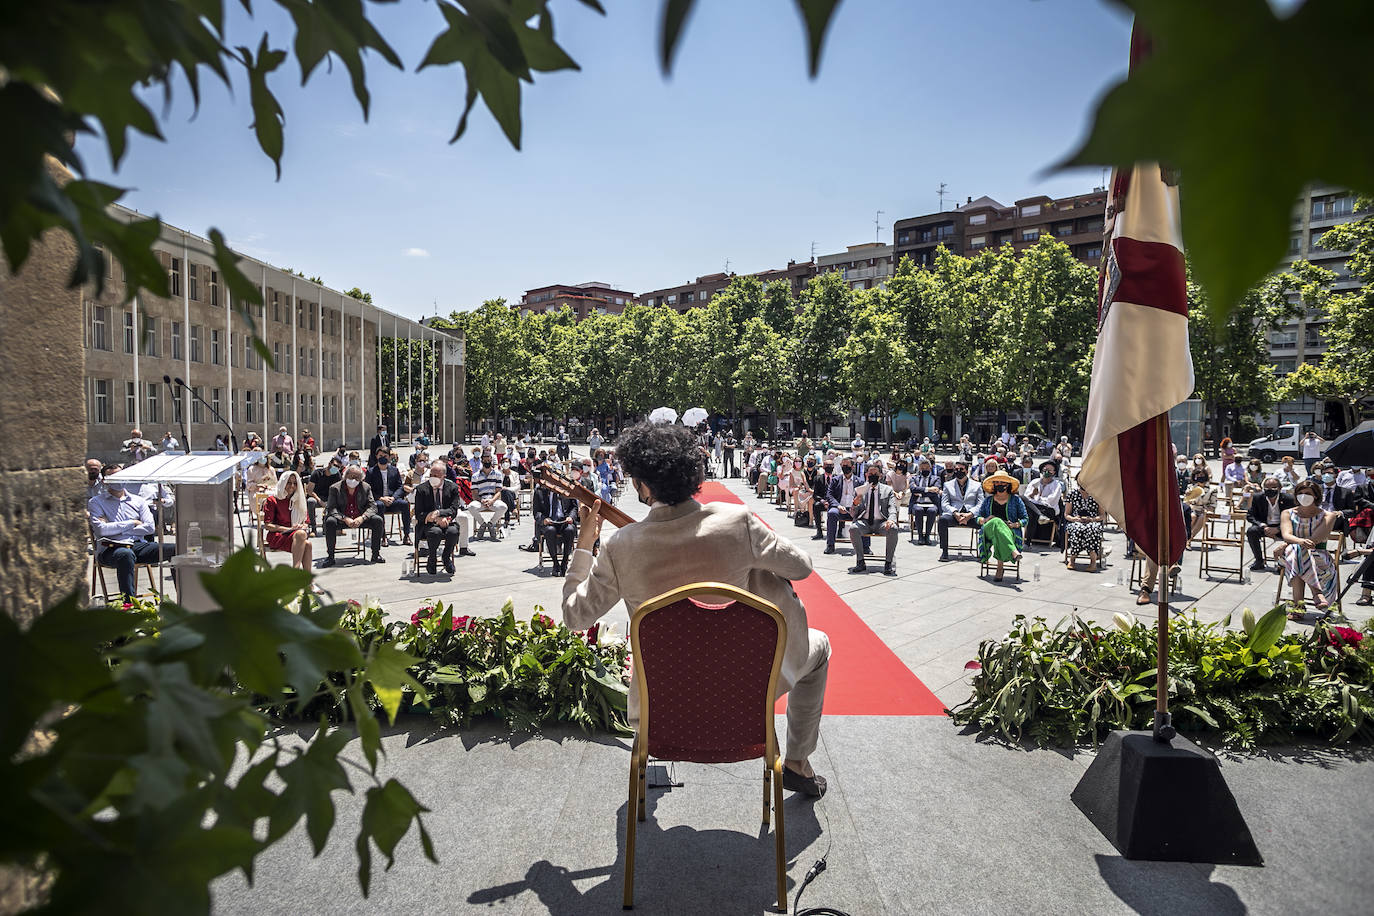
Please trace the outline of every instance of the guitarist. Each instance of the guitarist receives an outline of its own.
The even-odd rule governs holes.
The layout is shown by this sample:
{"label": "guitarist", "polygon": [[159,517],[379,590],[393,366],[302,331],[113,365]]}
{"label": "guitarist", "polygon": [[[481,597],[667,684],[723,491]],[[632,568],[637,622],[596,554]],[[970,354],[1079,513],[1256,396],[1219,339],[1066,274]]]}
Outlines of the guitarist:
{"label": "guitarist", "polygon": [[[623,432],[616,451],[641,503],[651,507],[646,519],[619,529],[602,542],[599,556],[591,552],[601,530],[600,502],[581,510],[581,526],[563,587],[563,622],[573,629],[587,629],[621,600],[632,611],[648,599],[689,583],[715,581],[743,588],[777,605],[787,622],[787,638],[778,693],[788,693],[786,754],[782,786],[815,799],[824,793],[827,781],[812,770],[808,757],[816,748],[830,652],[827,634],[807,627],[806,611],[791,585],[812,573],[812,560],[788,539],[779,537],[744,506],[721,503],[703,504],[692,498],[703,483],[699,449],[692,432],[679,425],[642,423]],[[630,687],[629,711],[632,722],[638,720],[638,687]]]}

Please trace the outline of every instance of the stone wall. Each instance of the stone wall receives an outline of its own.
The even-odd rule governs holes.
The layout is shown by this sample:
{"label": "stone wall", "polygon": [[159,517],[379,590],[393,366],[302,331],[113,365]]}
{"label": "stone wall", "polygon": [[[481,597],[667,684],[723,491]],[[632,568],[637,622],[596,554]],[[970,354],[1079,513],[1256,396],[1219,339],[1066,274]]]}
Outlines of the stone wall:
{"label": "stone wall", "polygon": [[13,274],[0,254],[0,379],[4,379],[4,393],[0,400],[0,610],[24,624],[46,607],[82,585],[86,572],[87,542],[84,515],[84,461],[86,442],[81,291],[67,287],[76,246],[68,235],[52,229],[33,248],[19,275]]}

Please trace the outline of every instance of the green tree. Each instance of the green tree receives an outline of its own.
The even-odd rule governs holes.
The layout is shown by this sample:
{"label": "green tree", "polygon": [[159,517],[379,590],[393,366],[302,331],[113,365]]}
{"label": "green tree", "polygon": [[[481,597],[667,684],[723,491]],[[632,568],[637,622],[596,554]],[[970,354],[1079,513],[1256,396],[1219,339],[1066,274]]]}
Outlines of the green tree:
{"label": "green tree", "polygon": [[[1353,428],[1359,419],[1363,402],[1374,396],[1374,214],[1369,214],[1324,233],[1319,242],[1328,249],[1350,251],[1346,270],[1362,285],[1353,291],[1332,295],[1328,289],[1334,274],[1301,263],[1293,265],[1301,297],[1310,312],[1324,313],[1330,321],[1323,328],[1327,338],[1327,349],[1320,361],[1306,362],[1283,380],[1281,397],[1288,398],[1306,396],[1341,402],[1344,411],[1346,429]],[[1374,202],[1366,198],[1357,202],[1358,210],[1369,211]]]}
{"label": "green tree", "polygon": [[849,335],[839,352],[841,384],[845,393],[865,415],[876,409],[885,419],[885,435],[891,436],[893,416],[899,407],[911,403],[910,386],[912,371],[910,354],[912,347],[904,333],[903,317],[888,296],[877,290],[855,292],[855,307]]}
{"label": "green tree", "polygon": [[840,351],[851,332],[852,323],[853,293],[837,272],[826,272],[811,278],[802,292],[800,313],[796,316],[793,345],[790,349],[790,385],[797,411],[811,423],[832,417],[841,399],[840,374],[841,368]]}
{"label": "green tree", "polygon": [[918,438],[934,432],[925,428],[925,414],[940,401],[940,383],[935,371],[933,340],[938,321],[937,298],[930,293],[936,278],[932,272],[917,269],[913,261],[905,255],[897,265],[885,288],[881,288],[877,294],[885,297],[899,318],[907,347],[906,376],[906,402],[898,405],[910,407],[918,418],[916,433]]}
{"label": "green tree", "polygon": [[452,326],[464,332],[466,343],[466,406],[469,423],[486,418],[499,422],[520,395],[517,386],[530,360],[518,332],[519,316],[501,299],[486,300],[480,307],[472,311],[451,313],[450,320]]}
{"label": "green tree", "polygon": [[776,418],[790,390],[786,370],[789,348],[786,340],[761,317],[751,317],[745,323],[740,336],[739,360],[731,379],[739,394],[740,404],[750,405],[767,414],[769,432],[776,428]]}

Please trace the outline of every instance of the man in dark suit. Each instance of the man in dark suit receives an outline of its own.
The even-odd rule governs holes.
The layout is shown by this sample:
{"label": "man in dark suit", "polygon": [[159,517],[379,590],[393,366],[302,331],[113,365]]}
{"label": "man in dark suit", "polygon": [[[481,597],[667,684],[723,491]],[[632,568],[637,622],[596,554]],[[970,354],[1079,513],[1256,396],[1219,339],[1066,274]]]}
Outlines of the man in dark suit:
{"label": "man in dark suit", "polygon": [[363,483],[363,470],[357,466],[350,466],[345,473],[345,478],[330,489],[327,500],[324,524],[327,553],[327,558],[319,563],[321,567],[333,566],[336,540],[339,532],[346,529],[367,528],[372,533],[372,563],[386,562],[380,551],[385,538],[385,522],[377,513],[371,490]]}
{"label": "man in dark suit", "polygon": [[827,519],[826,546],[824,553],[832,555],[835,551],[835,539],[844,523],[852,520],[852,513],[855,489],[860,485],[860,479],[854,475],[854,463],[852,458],[843,458],[842,463],[842,471],[830,481],[827,494]]}
{"label": "man in dark suit", "polygon": [[1354,495],[1350,489],[1336,485],[1336,468],[1330,464],[1325,464],[1319,469],[1320,479],[1318,505],[1324,510],[1337,512],[1338,516],[1333,531],[1342,532],[1346,530],[1349,518],[1355,513]]}
{"label": "man in dark suit", "polygon": [[447,479],[447,461],[441,459],[431,462],[426,480],[417,486],[415,493],[415,503],[417,523],[417,537],[423,538],[428,545],[427,572],[431,575],[436,574],[436,563],[440,540],[444,542],[443,561],[445,571],[452,576],[455,571],[453,555],[455,545],[459,547],[460,555],[473,555],[468,548],[468,527],[471,519],[459,504],[460,488],[454,481]]}
{"label": "man in dark suit", "polygon": [[370,467],[375,464],[379,451],[389,448],[389,436],[385,424],[381,424],[377,426],[377,431],[370,441],[369,446],[369,451],[368,466]]}
{"label": "man in dark suit", "polygon": [[1261,493],[1254,496],[1247,512],[1247,537],[1254,559],[1251,570],[1260,571],[1267,569],[1263,544],[1265,538],[1275,539],[1281,537],[1280,520],[1282,512],[1296,505],[1294,497],[1281,491],[1280,483],[1276,477],[1268,477],[1263,481]]}
{"label": "man in dark suit", "polygon": [[532,508],[540,534],[548,548],[552,562],[554,576],[565,576],[569,557],[577,531],[578,508],[576,499],[559,495],[542,486],[535,489],[532,499]]}
{"label": "man in dark suit", "polygon": [[410,506],[407,499],[409,493],[399,469],[392,465],[390,454],[384,450],[377,453],[376,462],[366,473],[366,481],[377,504],[377,510],[380,514],[397,513],[401,514],[401,526],[403,533],[403,543],[407,545],[411,544],[410,529]]}

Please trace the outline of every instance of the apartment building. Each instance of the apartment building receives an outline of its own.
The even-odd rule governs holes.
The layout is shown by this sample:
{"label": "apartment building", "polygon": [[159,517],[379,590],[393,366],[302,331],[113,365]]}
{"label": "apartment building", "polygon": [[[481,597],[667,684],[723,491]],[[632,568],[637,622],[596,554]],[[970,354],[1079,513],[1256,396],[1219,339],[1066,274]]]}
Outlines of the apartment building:
{"label": "apartment building", "polygon": [[[1350,252],[1326,248],[1321,241],[1323,234],[1334,227],[1365,215],[1368,211],[1356,211],[1356,194],[1328,184],[1307,187],[1295,205],[1289,251],[1284,261],[1284,268],[1300,258],[1334,272],[1332,292],[1341,293],[1358,289],[1361,285],[1349,272],[1347,262]],[[1321,363],[1326,349],[1326,316],[1321,311],[1309,311],[1271,332],[1269,342],[1270,356],[1278,376],[1288,375],[1304,362]],[[1304,398],[1279,404],[1273,413],[1261,421],[1261,426],[1295,422],[1324,434],[1337,434],[1344,421],[1340,405]]]}
{"label": "apartment building", "polygon": [[[646,306],[664,305],[672,307],[681,312],[707,303],[711,297],[723,291],[737,274],[720,272],[697,277],[694,281],[682,285],[654,290],[641,295],[640,300]],[[781,282],[787,283],[794,297],[798,296],[810,278],[817,274],[817,266],[813,260],[801,261],[790,260],[785,268],[771,269],[744,275],[759,279],[762,283]]]}
{"label": "apartment building", "polygon": [[966,203],[951,210],[898,220],[894,225],[893,263],[906,256],[922,267],[932,266],[937,248],[943,244],[951,253],[971,256],[986,248],[997,248],[1009,243],[1019,251],[1032,246],[1043,236],[1051,235],[1065,243],[1079,260],[1095,265],[1101,261],[1107,191],[1099,188],[1089,193],[1055,199],[1042,195],[1018,200],[1009,207],[989,197],[967,198]]}
{"label": "apartment building", "polygon": [[520,301],[513,306],[523,316],[539,313],[555,312],[566,306],[573,311],[578,322],[593,314],[619,314],[637,301],[635,295],[628,291],[616,289],[601,281],[590,281],[585,283],[568,285],[558,284],[526,290]]}
{"label": "apartment building", "polygon": [[[126,302],[121,266],[108,258],[104,292],[97,297],[93,285],[83,291],[87,455],[113,460],[133,427],[155,442],[168,430],[181,440],[183,423],[194,450],[210,449],[217,434],[229,432],[214,414],[229,422],[241,443],[249,430],[269,438],[283,424],[295,435],[308,428],[323,448],[364,446],[382,419],[398,431],[423,425],[448,440],[465,430],[462,334],[431,328],[238,252],[238,267],[262,290],[263,304],[254,307],[253,325],[271,357],[270,363],[254,346],[253,331],[239,308],[233,308],[208,240],[164,223],[153,249],[169,278],[169,297],[137,294]],[[390,357],[384,366],[378,342],[387,338],[429,341],[436,351],[435,370],[426,378],[406,378],[406,367]],[[379,403],[384,378],[389,390],[411,395],[414,416]],[[163,382],[164,376],[182,379],[205,403]],[[142,218],[134,211],[115,205],[111,215],[127,221]]]}
{"label": "apartment building", "polygon": [[846,251],[817,257],[817,273],[840,271],[851,289],[867,289],[884,286],[894,272],[894,246],[879,242],[848,245]]}

